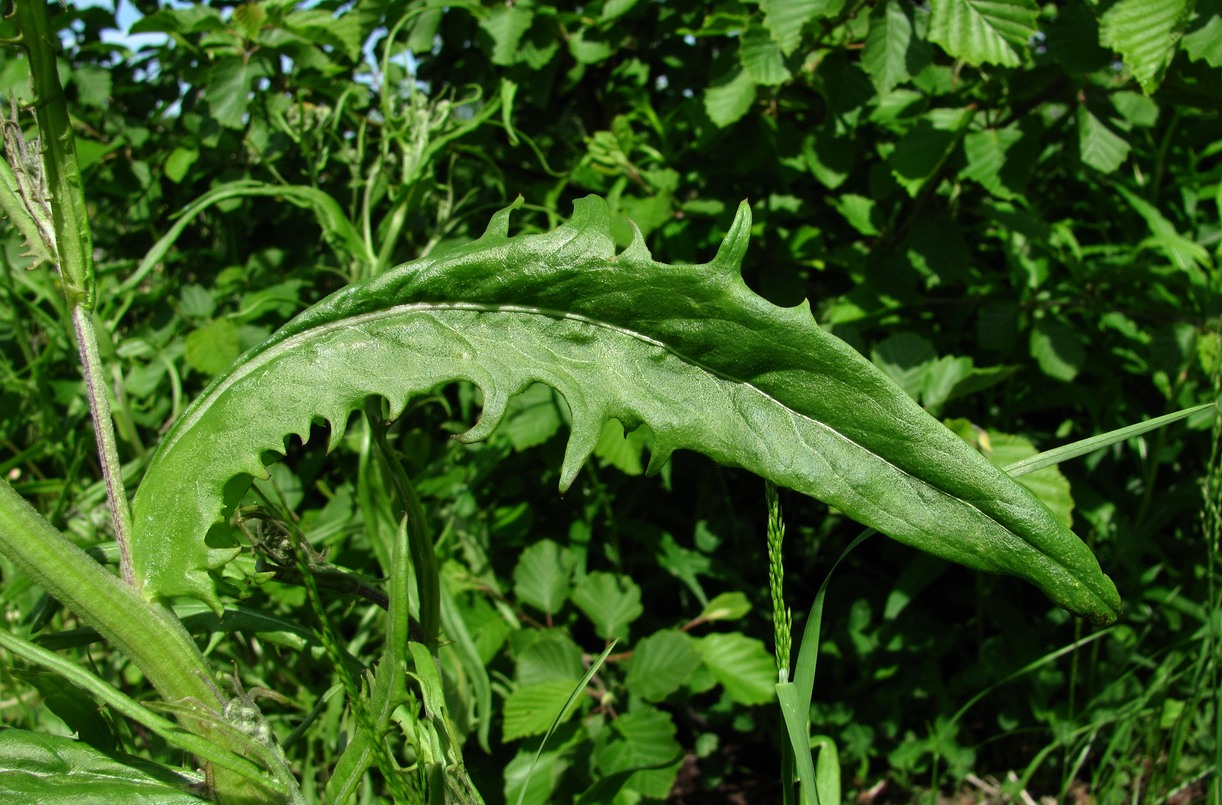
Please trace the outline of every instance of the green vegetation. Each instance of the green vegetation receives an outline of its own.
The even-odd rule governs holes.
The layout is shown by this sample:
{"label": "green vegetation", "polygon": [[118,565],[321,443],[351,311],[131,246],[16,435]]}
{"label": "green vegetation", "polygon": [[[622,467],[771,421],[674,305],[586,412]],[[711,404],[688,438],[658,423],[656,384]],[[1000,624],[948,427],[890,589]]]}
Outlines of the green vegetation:
{"label": "green vegetation", "polygon": [[0,799],[54,801],[87,791],[128,801],[341,802],[935,801],[938,795],[1222,803],[1222,421],[1215,403],[1222,391],[1222,3],[1208,0],[846,2],[842,0],[511,2],[136,3],[119,9],[19,0],[0,24],[0,85],[11,97],[0,178],[6,264],[0,272],[0,665]]}

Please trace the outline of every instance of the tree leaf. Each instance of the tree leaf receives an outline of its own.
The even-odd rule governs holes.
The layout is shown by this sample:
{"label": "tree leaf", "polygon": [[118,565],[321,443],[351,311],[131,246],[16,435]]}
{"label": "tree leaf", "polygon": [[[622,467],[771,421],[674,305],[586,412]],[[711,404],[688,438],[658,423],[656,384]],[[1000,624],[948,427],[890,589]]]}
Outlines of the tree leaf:
{"label": "tree leaf", "polygon": [[744,705],[755,705],[769,703],[774,697],[777,678],[776,661],[768,652],[762,641],[737,633],[707,635],[700,641],[704,654],[705,666],[734,701]]}
{"label": "tree leaf", "polygon": [[1115,170],[1126,160],[1130,150],[1129,142],[1114,132],[1090,111],[1086,104],[1081,104],[1078,109],[1079,149],[1081,158],[1084,163],[1104,173],[1109,173]]}
{"label": "tree leaf", "polygon": [[1038,6],[1031,0],[931,0],[928,38],[940,46],[950,55],[977,66],[988,63],[1011,67],[1020,65],[1022,53],[1030,39],[1037,31],[1036,22],[1039,12]]}
{"label": "tree leaf", "polygon": [[[614,720],[601,735],[592,757],[601,772],[608,777],[635,770],[623,787],[634,791],[647,798],[661,799],[666,797],[672,786],[684,752],[675,738],[676,728],[670,714],[651,707],[638,707]],[[594,801],[604,802],[613,800],[600,798]]]}
{"label": "tree leaf", "polygon": [[641,590],[628,576],[602,572],[588,574],[572,593],[572,601],[592,621],[599,636],[605,639],[626,637],[628,626],[644,612],[641,602]]}
{"label": "tree leaf", "polygon": [[571,408],[572,430],[560,473],[561,489],[570,487],[612,416],[631,428],[647,423],[655,436],[649,469],[658,471],[676,449],[691,449],[826,502],[898,540],[973,568],[1022,576],[1041,587],[1057,604],[1104,622],[1115,617],[1119,597],[1088,548],[1030,494],[930,416],[857,352],[819,327],[806,304],[780,309],[748,289],[739,272],[750,229],[750,212],[744,203],[715,259],[706,265],[672,266],[655,262],[640,237],[616,254],[606,202],[593,197],[577,201],[572,220],[548,234],[508,236],[510,209],[496,214],[482,238],[437,257],[424,258],[340,291],[303,313],[217,378],[166,434],[134,499],[133,564],[148,597],[196,596],[219,607],[210,572],[223,566],[238,550],[223,544],[225,511],[239,500],[251,477],[267,475],[261,456],[284,449],[287,434],[308,438],[313,421],[329,421],[333,445],[343,438],[344,422],[371,394],[384,396],[396,418],[412,398],[458,378],[472,381],[484,391],[481,420],[459,440],[485,439],[498,425],[513,394],[538,381],[561,391]]}
{"label": "tree leaf", "polygon": [[1194,16],[1181,40],[1181,48],[1192,60],[1203,61],[1215,68],[1222,68],[1222,0],[1202,0],[1196,4]]}
{"label": "tree leaf", "polygon": [[685,633],[674,630],[666,630],[654,634],[642,640],[635,646],[625,683],[631,692],[648,701],[660,701],[681,688],[703,660],[695,640]]}
{"label": "tree leaf", "polygon": [[568,597],[570,577],[574,563],[571,551],[546,538],[532,545],[522,553],[513,574],[515,595],[523,602],[532,606],[550,616],[557,613]]}
{"label": "tree leaf", "polygon": [[845,0],[760,0],[760,7],[764,13],[764,23],[784,54],[788,56],[796,50],[801,41],[802,29],[807,23],[816,19],[834,16],[843,8]]}
{"label": "tree leaf", "polygon": [[[503,742],[533,735],[543,734],[551,727],[574,688],[581,682],[579,676],[568,680],[558,679],[519,686],[505,698],[503,714]],[[576,706],[562,715],[561,721],[567,720],[576,711]]]}
{"label": "tree leaf", "polygon": [[913,26],[906,7],[896,0],[888,0],[877,5],[870,16],[870,24],[862,54],[862,66],[871,77],[880,95],[885,95],[898,84],[908,80],[911,75],[909,67],[909,48],[913,41]]}
{"label": "tree leaf", "polygon": [[1162,81],[1163,76],[1175,53],[1186,23],[1191,4],[1186,0],[1120,0],[1103,14],[1100,24],[1101,42],[1119,53],[1145,92],[1152,93]]}
{"label": "tree leaf", "polygon": [[756,84],[747,70],[738,70],[728,80],[709,85],[704,92],[704,107],[709,117],[718,127],[723,128],[742,118],[750,108],[755,98]]}
{"label": "tree leaf", "polygon": [[779,85],[790,79],[791,75],[784,62],[784,58],[780,47],[769,35],[767,31],[761,28],[751,28],[743,37],[739,52],[740,61],[744,69],[757,84],[768,86]]}
{"label": "tree leaf", "polygon": [[1085,363],[1086,357],[1085,347],[1077,333],[1070,325],[1059,319],[1045,318],[1036,322],[1030,337],[1030,353],[1045,374],[1052,378],[1066,382],[1072,381]]}

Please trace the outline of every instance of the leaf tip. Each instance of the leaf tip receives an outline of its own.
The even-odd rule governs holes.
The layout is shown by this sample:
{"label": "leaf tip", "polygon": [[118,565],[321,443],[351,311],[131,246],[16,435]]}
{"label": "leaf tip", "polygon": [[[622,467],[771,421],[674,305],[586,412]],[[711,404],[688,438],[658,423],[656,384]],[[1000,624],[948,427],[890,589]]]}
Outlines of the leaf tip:
{"label": "leaf tip", "polygon": [[513,202],[493,215],[484,233],[480,236],[479,241],[496,241],[508,239],[510,217],[512,213],[524,204],[524,197],[519,195]]}
{"label": "leaf tip", "polygon": [[752,217],[748,200],[742,200],[736,212],[735,217],[713,260],[711,265],[728,273],[739,274],[742,262],[749,244]]}
{"label": "leaf tip", "polygon": [[586,419],[573,421],[571,434],[566,447],[561,469],[559,488],[562,494],[569,489],[588,458],[593,452],[601,435],[602,427],[606,420],[607,416],[593,416]]}

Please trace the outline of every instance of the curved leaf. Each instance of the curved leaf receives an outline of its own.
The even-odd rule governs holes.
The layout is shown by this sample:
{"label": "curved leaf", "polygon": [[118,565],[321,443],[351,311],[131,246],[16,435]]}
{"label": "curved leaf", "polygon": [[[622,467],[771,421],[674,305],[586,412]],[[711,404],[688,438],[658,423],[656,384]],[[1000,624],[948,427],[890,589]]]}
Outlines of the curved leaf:
{"label": "curved leaf", "polygon": [[470,442],[488,436],[500,421],[512,396],[537,381],[562,392],[572,410],[572,430],[561,472],[561,488],[570,486],[610,417],[632,427],[648,423],[656,437],[649,469],[658,470],[676,449],[692,449],[822,500],[900,541],[971,567],[1029,578],[1061,606],[1103,622],[1115,618],[1120,599],[1088,548],[1027,491],[946,429],[852,348],[821,330],[807,305],[779,308],[749,290],[738,272],[750,232],[750,212],[744,203],[713,262],[699,266],[669,266],[654,261],[639,234],[625,251],[615,253],[606,202],[591,197],[577,202],[572,220],[549,233],[508,237],[510,208],[496,214],[482,238],[444,256],[421,259],[332,295],[301,315],[218,377],[167,434],[135,499],[134,563],[148,597],[195,596],[219,606],[210,575],[238,550],[211,547],[203,539],[254,476],[267,474],[259,456],[283,448],[286,434],[307,438],[312,420],[329,420],[335,444],[350,413],[371,395],[383,395],[397,415],[412,397],[459,378],[480,386],[486,399],[480,421],[459,439]]}

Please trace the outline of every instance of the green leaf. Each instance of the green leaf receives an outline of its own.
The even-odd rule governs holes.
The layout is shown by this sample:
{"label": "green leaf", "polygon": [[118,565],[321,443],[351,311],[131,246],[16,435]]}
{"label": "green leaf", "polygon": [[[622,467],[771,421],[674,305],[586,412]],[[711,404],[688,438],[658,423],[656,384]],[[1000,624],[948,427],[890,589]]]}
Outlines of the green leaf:
{"label": "green leaf", "polygon": [[977,66],[988,63],[1009,67],[1018,66],[1029,41],[1037,31],[1036,22],[1040,9],[1033,0],[930,0],[930,20],[928,38],[943,48],[949,55]]}
{"label": "green leaf", "polygon": [[764,13],[764,24],[785,55],[790,55],[797,49],[801,41],[802,30],[806,24],[817,19],[834,16],[840,12],[844,5],[845,0],[760,0],[759,4]]}
{"label": "green leaf", "polygon": [[1183,33],[1191,5],[1188,0],[1120,0],[1104,13],[1100,22],[1101,42],[1119,53],[1145,92],[1152,93],[1160,84],[1167,68],[1175,54],[1180,37]]}
{"label": "green leaf", "polygon": [[777,679],[776,661],[768,651],[762,641],[737,633],[710,634],[700,640],[705,666],[733,700],[744,705],[755,705],[768,703],[774,698]]}
{"label": "green leaf", "polygon": [[865,236],[872,237],[880,235],[880,228],[883,224],[874,199],[857,194],[846,193],[834,198],[831,202],[846,220],[856,231]]}
{"label": "green leaf", "polygon": [[165,165],[165,176],[177,184],[181,182],[190,168],[198,159],[200,154],[198,150],[178,147],[168,156]]}
{"label": "green leaf", "polygon": [[748,72],[744,70],[738,70],[727,80],[713,84],[706,88],[704,94],[704,107],[709,117],[719,128],[723,128],[742,118],[750,108],[755,98],[756,84]]}
{"label": "green leaf", "polygon": [[761,28],[751,28],[743,37],[739,51],[740,61],[745,71],[757,84],[768,86],[779,85],[791,79],[791,74],[785,65],[782,51],[778,44],[772,39],[767,31]]}
{"label": "green leaf", "polygon": [[961,133],[970,121],[973,113],[971,109],[938,108],[926,113],[896,144],[894,150],[887,158],[887,163],[897,181],[914,197],[927,181],[935,176],[958,142]]}
{"label": "green leaf", "polygon": [[625,683],[631,692],[648,701],[660,701],[681,688],[700,664],[703,658],[695,640],[685,633],[673,629],[656,633],[642,640],[635,646]]}
{"label": "green leaf", "polygon": [[[1021,476],[1018,481],[1033,492],[1058,518],[1067,527],[1072,526],[1072,512],[1074,507],[1069,480],[1054,465]],[[1023,437],[989,430],[987,456],[997,466],[1003,468],[1016,464],[1039,453],[1029,440]]]}
{"label": "green leaf", "polygon": [[1042,371],[1050,377],[1066,382],[1072,381],[1085,363],[1086,355],[1084,346],[1076,331],[1066,323],[1058,319],[1044,318],[1036,322],[1030,337],[1030,352]]}
{"label": "green leaf", "polygon": [[570,551],[551,540],[546,539],[538,542],[523,551],[513,573],[515,594],[520,600],[550,616],[558,612],[568,598],[570,578],[575,561]]}
{"label": "green leaf", "polygon": [[684,753],[675,738],[676,728],[670,715],[651,707],[640,707],[620,716],[601,734],[593,755],[594,762],[602,773],[607,776],[636,770],[624,786],[646,798],[661,799],[667,796],[673,784]]}
{"label": "green leaf", "polygon": [[521,451],[544,443],[558,432],[563,421],[554,389],[542,384],[535,384],[514,397],[509,404],[502,430],[509,439],[515,450]]}
{"label": "green leaf", "polygon": [[209,376],[217,375],[227,367],[240,354],[239,341],[239,328],[229,319],[220,319],[209,323],[191,332],[186,338],[184,356],[187,362],[195,369]]}
{"label": "green leaf", "polygon": [[898,84],[907,81],[911,76],[909,64],[911,46],[913,42],[913,26],[907,7],[897,0],[888,0],[875,6],[870,16],[870,24],[862,54],[862,66],[871,77],[879,95],[885,95]]}
{"label": "green leaf", "polygon": [[336,14],[328,8],[297,9],[285,17],[282,24],[283,29],[317,44],[327,45],[340,50],[349,61],[356,62],[360,59],[362,42],[361,14],[351,12]]}
{"label": "green leaf", "polygon": [[561,713],[570,694],[580,682],[579,676],[568,679],[558,679],[519,686],[506,697],[503,708],[503,741],[509,741],[546,732],[559,715],[561,723],[571,717],[577,708],[573,707]]}
{"label": "green leaf", "polygon": [[960,173],[960,177],[974,180],[995,196],[1006,199],[1019,198],[1024,191],[1029,177],[1032,159],[1021,148],[1024,138],[1023,133],[1016,125],[1002,129],[992,129],[968,134],[964,138],[964,153],[968,163]]}
{"label": "green leaf", "polygon": [[915,400],[919,400],[929,367],[937,358],[936,352],[929,341],[912,333],[904,332],[892,335],[874,347],[871,353],[872,361]]}
{"label": "green leaf", "polygon": [[[749,209],[743,204],[724,243],[710,264],[673,266],[655,262],[639,238],[617,255],[611,238],[609,209],[600,199],[578,200],[572,220],[550,233],[508,237],[509,209],[495,216],[486,234],[476,242],[412,263],[338,292],[305,312],[218,377],[171,428],[150,463],[134,501],[133,557],[140,588],[151,599],[190,595],[219,606],[210,572],[223,566],[237,549],[223,547],[224,517],[251,477],[267,475],[261,456],[283,450],[287,434],[308,438],[313,421],[330,422],[332,444],[343,438],[344,422],[371,394],[386,397],[396,418],[412,398],[461,377],[483,389],[484,408],[479,423],[458,438],[468,442],[484,438],[497,427],[513,394],[535,382],[548,383],[566,396],[573,425],[560,474],[561,489],[569,488],[612,416],[632,426],[648,424],[655,438],[649,469],[657,472],[676,449],[692,449],[821,500],[901,541],[969,567],[1021,576],[1035,583],[1060,605],[1102,621],[1114,617],[1119,598],[1088,548],[1029,493],[931,417],[863,357],[819,327],[806,304],[777,308],[747,288],[739,273],[750,227]],[[628,585],[588,579],[631,605],[616,615],[597,618],[608,635],[638,607]],[[589,586],[574,601],[605,609]]]}
{"label": "green leaf", "polygon": [[518,46],[523,36],[533,23],[534,12],[520,5],[496,5],[480,22],[480,28],[492,38],[493,46],[490,58],[495,65],[510,66],[517,60]]}
{"label": "green leaf", "polygon": [[720,593],[705,606],[700,615],[701,619],[707,621],[732,621],[741,619],[750,611],[751,605],[745,594],[741,592]]}
{"label": "green leaf", "polygon": [[1078,107],[1079,152],[1084,163],[1104,173],[1109,173],[1117,169],[1127,158],[1130,148],[1128,141],[1114,132],[1091,112],[1085,103]]}
{"label": "green leaf", "polygon": [[213,64],[209,70],[209,79],[204,90],[204,97],[208,102],[212,112],[212,117],[222,126],[236,129],[241,128],[246,124],[244,119],[250,102],[250,96],[257,71],[252,67],[258,62],[250,62],[239,56],[221,58]]}
{"label": "green leaf", "polygon": [[1194,61],[1203,61],[1215,68],[1222,68],[1222,0],[1201,0],[1196,3],[1194,14],[1181,41],[1182,50]]}
{"label": "green leaf", "polygon": [[599,636],[608,639],[627,636],[627,627],[645,611],[640,603],[641,591],[634,581],[627,576],[597,571],[586,576],[572,594],[573,603],[593,622]]}
{"label": "green leaf", "polygon": [[102,749],[116,745],[116,738],[113,734],[109,723],[92,697],[54,672],[16,668],[9,670],[18,680],[36,687],[46,707],[63,721],[68,727],[83,742]]}
{"label": "green leaf", "polygon": [[139,758],[118,753],[106,753],[72,739],[10,728],[0,731],[0,800],[7,802],[69,802],[84,805],[109,805],[116,802],[155,805],[184,805],[203,802],[183,789],[199,782],[178,772]]}
{"label": "green leaf", "polygon": [[[523,685],[559,679],[570,680],[579,678],[584,672],[581,648],[572,640],[566,629],[555,629],[534,630],[515,641],[516,681]],[[524,646],[520,641],[526,641]]]}

